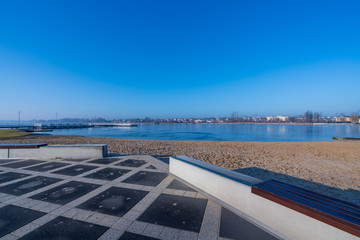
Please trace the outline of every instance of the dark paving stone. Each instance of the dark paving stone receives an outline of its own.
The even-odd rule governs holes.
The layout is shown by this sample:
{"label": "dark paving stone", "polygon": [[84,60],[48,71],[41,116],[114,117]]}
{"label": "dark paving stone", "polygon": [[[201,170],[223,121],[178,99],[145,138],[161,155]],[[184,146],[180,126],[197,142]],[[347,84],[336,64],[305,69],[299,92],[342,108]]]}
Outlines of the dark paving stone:
{"label": "dark paving stone", "polygon": [[44,187],[55,183],[61,181],[62,179],[38,176],[39,177],[35,177],[25,180],[11,184],[1,187],[0,188],[0,192],[19,196],[23,194],[25,194]]}
{"label": "dark paving stone", "polygon": [[271,235],[255,225],[234,213],[223,207],[222,206],[221,221],[220,228],[220,232],[219,236],[222,237],[234,239],[245,239],[254,240],[258,239],[267,240],[273,240],[278,239]]}
{"label": "dark paving stone", "polygon": [[141,166],[147,163],[145,160],[128,159],[128,160],[123,161],[115,165],[119,166],[134,167],[136,168]]}
{"label": "dark paving stone", "polygon": [[152,165],[151,165],[147,167],[145,168],[147,169],[158,169]]}
{"label": "dark paving stone", "polygon": [[36,160],[27,160],[23,161],[2,165],[2,167],[15,168],[20,168],[28,166],[37,164],[42,163],[44,163],[44,161]]}
{"label": "dark paving stone", "polygon": [[98,171],[91,174],[84,176],[87,178],[99,179],[103,180],[107,180],[111,181],[131,171],[131,170],[122,169],[112,168],[105,168],[103,169]]}
{"label": "dark paving stone", "polygon": [[202,223],[203,217],[207,203],[207,199],[201,199],[179,196],[170,195],[166,194],[161,194],[148,208],[140,217],[138,220],[159,225],[181,229],[190,231],[199,232]]}
{"label": "dark paving stone", "polygon": [[34,199],[63,205],[68,203],[90,192],[99,187],[101,185],[80,182],[76,181],[72,181],[67,183],[66,183],[59,186],[38,194],[31,197],[30,198]]}
{"label": "dark paving stone", "polygon": [[167,164],[169,164],[169,157],[170,159],[171,155],[152,155],[152,156],[161,161]]}
{"label": "dark paving stone", "polygon": [[126,232],[118,239],[121,240],[156,240],[159,238],[154,238],[150,237],[137,234],[128,232]]}
{"label": "dark paving stone", "polygon": [[46,214],[41,212],[16,206],[11,205],[7,205],[7,206],[0,208],[0,237],[2,237],[7,234],[8,234],[21,227],[41,217]]}
{"label": "dark paving stone", "polygon": [[139,172],[131,176],[123,181],[121,181],[127,183],[136,184],[150,186],[157,186],[162,180],[166,178],[168,174],[166,173],[151,172],[145,171],[139,171]]}
{"label": "dark paving stone", "polygon": [[189,191],[197,192],[197,191],[188,186],[181,182],[175,179],[167,186],[167,188],[172,189],[180,190]]}
{"label": "dark paving stone", "polygon": [[58,171],[52,172],[52,173],[65,175],[74,176],[78,175],[83,173],[94,169],[98,167],[95,166],[83,165],[78,164],[80,165],[77,165],[63,169]]}
{"label": "dark paving stone", "polygon": [[121,158],[100,158],[102,159],[97,159],[89,162],[89,163],[104,164],[110,164],[115,162],[121,160]]}
{"label": "dark paving stone", "polygon": [[4,173],[0,174],[0,183],[8,182],[11,181],[25,177],[30,176],[29,174],[24,174],[13,172],[6,172],[8,173]]}
{"label": "dark paving stone", "polygon": [[76,208],[78,208],[116,216],[121,217],[125,214],[132,208],[144,197],[148,194],[148,192],[139,190],[129,189],[117,187],[112,187],[107,190],[103,192],[83,203]]}
{"label": "dark paving stone", "polygon": [[80,158],[78,159],[61,159],[64,161],[79,162],[80,162],[90,159],[88,158]]}
{"label": "dark paving stone", "polygon": [[57,162],[51,162],[49,163],[41,164],[33,167],[25,168],[25,170],[29,170],[43,172],[49,171],[58,168],[63,167],[69,165],[69,164]]}
{"label": "dark paving stone", "polygon": [[5,163],[18,161],[19,160],[7,159],[0,159],[0,164],[4,164]]}
{"label": "dark paving stone", "polygon": [[32,239],[41,240],[47,240],[51,239],[64,240],[86,240],[97,239],[110,228],[102,226],[96,224],[79,221],[63,217],[58,217],[53,220],[38,228],[21,238],[19,239],[25,239],[34,240]]}

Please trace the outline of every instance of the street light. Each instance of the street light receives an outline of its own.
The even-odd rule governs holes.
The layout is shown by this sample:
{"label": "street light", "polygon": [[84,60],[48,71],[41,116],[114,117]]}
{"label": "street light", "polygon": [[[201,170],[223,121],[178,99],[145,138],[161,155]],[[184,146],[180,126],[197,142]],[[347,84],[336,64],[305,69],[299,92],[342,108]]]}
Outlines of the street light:
{"label": "street light", "polygon": [[18,111],[18,126],[20,129],[20,111]]}

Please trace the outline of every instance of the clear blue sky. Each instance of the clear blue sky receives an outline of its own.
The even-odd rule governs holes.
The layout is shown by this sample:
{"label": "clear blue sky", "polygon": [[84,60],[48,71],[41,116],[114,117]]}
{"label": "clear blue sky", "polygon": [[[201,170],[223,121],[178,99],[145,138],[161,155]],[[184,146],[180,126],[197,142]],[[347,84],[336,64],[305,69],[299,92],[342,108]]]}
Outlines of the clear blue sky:
{"label": "clear blue sky", "polygon": [[52,1],[34,1],[3,0],[0,4],[0,120],[17,119],[17,111],[21,111],[23,119],[54,119],[57,112],[59,117],[88,117],[101,116],[106,118],[151,117],[190,117],[229,116],[235,110],[242,115],[292,115],[303,114],[306,110],[321,111],[325,114],[350,113],[360,111],[360,1],[208,1],[147,1],[76,1],[72,0]]}

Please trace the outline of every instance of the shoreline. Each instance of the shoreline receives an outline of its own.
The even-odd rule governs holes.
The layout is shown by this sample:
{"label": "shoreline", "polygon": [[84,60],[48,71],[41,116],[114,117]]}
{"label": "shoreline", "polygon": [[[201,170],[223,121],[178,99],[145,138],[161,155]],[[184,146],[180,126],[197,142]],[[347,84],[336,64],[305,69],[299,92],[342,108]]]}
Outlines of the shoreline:
{"label": "shoreline", "polygon": [[289,123],[283,122],[238,122],[234,122],[214,123],[183,123],[179,122],[173,123],[157,123],[151,122],[149,123],[143,122],[141,123],[133,123],[136,124],[144,124],[148,125],[152,124],[156,125],[173,124],[198,124],[211,125],[211,124],[215,125],[219,124],[217,125],[301,125],[310,126],[314,125],[316,126],[320,125],[339,126],[359,126],[360,128],[360,124],[348,123],[299,123],[287,122]]}
{"label": "shoreline", "polygon": [[58,135],[31,136],[0,140],[0,144],[5,143],[36,143],[59,144],[107,144],[110,153],[125,155],[137,154],[171,156],[184,155],[264,180],[275,179],[327,195],[360,205],[360,141],[334,141],[308,142],[251,142],[229,141],[179,141],[123,139],[99,137],[89,137]]}

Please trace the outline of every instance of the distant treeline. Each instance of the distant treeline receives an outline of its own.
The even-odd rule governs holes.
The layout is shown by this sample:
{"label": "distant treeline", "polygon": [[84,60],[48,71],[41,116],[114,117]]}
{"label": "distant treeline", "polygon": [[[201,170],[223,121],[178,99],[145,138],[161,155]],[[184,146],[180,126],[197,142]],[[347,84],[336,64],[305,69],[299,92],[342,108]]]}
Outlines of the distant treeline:
{"label": "distant treeline", "polygon": [[334,116],[323,116],[321,112],[306,111],[303,115],[299,116],[280,116],[260,117],[256,116],[252,117],[245,116],[241,116],[236,112],[231,113],[229,117],[221,117],[199,118],[175,118],[161,119],[159,118],[153,119],[149,117],[141,118],[119,119],[114,119],[110,120],[103,118],[99,117],[95,118],[64,118],[56,120],[31,120],[34,122],[49,124],[58,124],[62,123],[75,124],[100,123],[109,123],[113,122],[128,123],[150,123],[154,124],[175,123],[355,123],[359,124],[359,116],[355,113],[349,116],[346,116],[342,114],[336,117]]}

